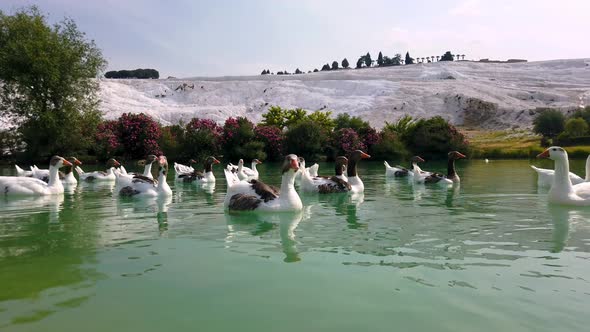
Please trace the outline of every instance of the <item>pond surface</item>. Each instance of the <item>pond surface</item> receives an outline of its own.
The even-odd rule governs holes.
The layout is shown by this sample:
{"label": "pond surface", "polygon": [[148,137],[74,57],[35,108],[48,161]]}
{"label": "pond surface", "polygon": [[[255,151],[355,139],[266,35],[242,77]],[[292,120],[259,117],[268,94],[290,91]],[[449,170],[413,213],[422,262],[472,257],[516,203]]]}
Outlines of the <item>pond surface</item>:
{"label": "pond surface", "polygon": [[[545,191],[536,189],[536,176],[526,160],[514,161],[458,161],[461,187],[445,189],[412,185],[405,180],[386,179],[381,162],[363,162],[359,170],[366,187],[364,195],[303,196],[303,213],[227,215],[222,208],[226,187],[220,167],[215,170],[218,181],[214,188],[201,188],[195,185],[173,185],[174,195],[168,200],[123,199],[112,194],[110,186],[86,185],[60,197],[0,200],[0,331],[394,331],[584,331],[590,322],[590,210],[547,206]],[[278,164],[262,164],[260,178],[274,184],[280,184]],[[445,170],[444,164],[424,163],[424,170]],[[583,174],[583,161],[574,161],[573,170]],[[332,165],[322,164],[319,172],[331,174]],[[0,174],[11,175],[14,169],[4,167]],[[547,162],[532,161],[539,166],[551,167]]]}

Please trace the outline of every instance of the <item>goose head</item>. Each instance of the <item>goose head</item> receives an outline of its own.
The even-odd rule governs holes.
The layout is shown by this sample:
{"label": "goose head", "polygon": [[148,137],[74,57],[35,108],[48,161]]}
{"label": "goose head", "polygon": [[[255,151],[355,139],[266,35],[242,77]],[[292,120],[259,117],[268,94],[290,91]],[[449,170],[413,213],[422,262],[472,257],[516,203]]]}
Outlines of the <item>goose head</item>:
{"label": "goose head", "polygon": [[116,159],[112,158],[108,160],[106,164],[108,168],[115,167],[119,167],[121,165]]}
{"label": "goose head", "polygon": [[299,158],[294,154],[290,154],[286,156],[282,166],[282,174],[284,174],[287,172],[294,172],[300,169],[299,160]]}
{"label": "goose head", "polygon": [[412,162],[415,163],[421,162],[425,162],[425,160],[419,156],[413,156],[411,159]]}
{"label": "goose head", "polygon": [[263,162],[258,159],[254,159],[253,158],[252,163],[257,165],[259,164],[263,164],[261,163]]}
{"label": "goose head", "polygon": [[149,164],[151,164],[157,161],[159,159],[154,155],[148,155],[146,159],[146,162]]}
{"label": "goose head", "polygon": [[456,160],[465,158],[467,157],[463,154],[457,151],[452,151],[448,153],[448,159],[451,160]]}
{"label": "goose head", "polygon": [[306,163],[304,158],[302,157],[298,157],[299,168],[301,171],[305,170]]}
{"label": "goose head", "polygon": [[64,166],[72,166],[72,163],[62,157],[58,156],[53,156],[50,161],[50,168],[56,168],[58,169]]}
{"label": "goose head", "polygon": [[541,158],[550,159],[555,161],[559,161],[568,160],[568,156],[567,152],[562,148],[557,146],[553,146],[548,148],[543,152],[537,155],[537,158]]}
{"label": "goose head", "polygon": [[342,175],[342,174],[345,170],[348,163],[348,158],[344,156],[337,156],[335,162],[335,169],[336,175]]}
{"label": "goose head", "polygon": [[210,156],[205,160],[204,169],[205,167],[205,172],[211,172],[212,170],[212,165],[214,164],[218,164],[221,162],[212,156]]}
{"label": "goose head", "polygon": [[164,176],[164,178],[167,174],[169,166],[168,165],[167,158],[164,156],[159,156],[161,157],[157,158],[159,167],[159,174]]}

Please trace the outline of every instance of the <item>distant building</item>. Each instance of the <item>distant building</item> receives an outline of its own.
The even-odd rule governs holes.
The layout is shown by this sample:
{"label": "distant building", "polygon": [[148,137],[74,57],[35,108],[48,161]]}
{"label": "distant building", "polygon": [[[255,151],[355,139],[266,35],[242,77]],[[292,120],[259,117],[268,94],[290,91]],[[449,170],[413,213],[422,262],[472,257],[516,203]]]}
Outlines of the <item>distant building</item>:
{"label": "distant building", "polygon": [[527,60],[525,59],[508,59],[507,61],[508,63],[512,63],[527,62]]}

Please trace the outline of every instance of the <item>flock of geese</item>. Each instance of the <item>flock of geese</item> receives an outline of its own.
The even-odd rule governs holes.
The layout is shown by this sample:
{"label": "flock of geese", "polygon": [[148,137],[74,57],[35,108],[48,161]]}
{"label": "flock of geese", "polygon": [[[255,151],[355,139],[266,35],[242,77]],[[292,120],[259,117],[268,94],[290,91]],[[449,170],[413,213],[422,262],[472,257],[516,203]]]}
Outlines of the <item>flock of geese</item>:
{"label": "flock of geese", "polygon": [[[294,154],[286,155],[281,168],[281,184],[278,188],[262,182],[256,166],[262,162],[255,158],[251,164],[251,168],[246,167],[241,159],[237,165],[230,164],[223,169],[227,185],[227,192],[224,202],[224,209],[231,211],[299,211],[304,208],[301,199],[295,188],[295,182],[300,181],[299,191],[323,194],[346,193],[363,193],[364,185],[357,171],[357,165],[363,159],[371,157],[359,149],[346,156],[338,156],[335,161],[334,175],[326,176],[318,176],[318,164],[306,167],[304,159]],[[127,172],[124,166],[114,159],[107,161],[107,171],[84,172],[81,167],[82,163],[74,157],[64,158],[57,156],[52,157],[48,169],[43,169],[33,166],[28,172],[16,165],[17,176],[0,176],[0,188],[5,196],[36,196],[64,194],[64,186],[76,186],[78,181],[89,182],[114,182],[116,191],[120,196],[135,197],[169,197],[173,193],[167,182],[167,178],[169,166],[166,157],[149,155],[144,162],[144,173]],[[567,152],[563,148],[554,146],[547,149],[536,157],[552,159],[556,165],[554,170],[542,169],[531,166],[538,174],[538,186],[550,186],[548,198],[550,202],[566,205],[583,206],[590,205],[590,155],[586,164],[586,180],[570,172]],[[448,155],[447,175],[422,170],[418,164],[425,161],[419,156],[412,157],[410,167],[392,166],[384,161],[386,177],[407,178],[417,184],[451,186],[461,181],[455,169],[455,161],[467,157],[458,151],[450,151]],[[221,162],[214,157],[208,157],[205,161],[203,171],[197,170],[192,166],[197,163],[191,159],[188,165],[174,163],[175,181],[189,183],[214,184],[216,180],[213,171],[213,166]],[[152,176],[152,166],[157,167],[157,177]],[[78,174],[79,180],[74,176],[74,172]]]}

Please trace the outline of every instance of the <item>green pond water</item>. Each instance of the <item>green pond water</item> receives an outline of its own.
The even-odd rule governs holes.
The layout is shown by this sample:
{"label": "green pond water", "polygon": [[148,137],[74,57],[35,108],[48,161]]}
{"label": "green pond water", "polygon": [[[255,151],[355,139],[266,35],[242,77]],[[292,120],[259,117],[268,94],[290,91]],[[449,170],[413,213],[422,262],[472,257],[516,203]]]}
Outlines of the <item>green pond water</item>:
{"label": "green pond water", "polygon": [[[590,323],[590,210],[548,206],[545,191],[537,189],[536,178],[527,161],[461,161],[457,164],[462,180],[460,187],[445,189],[412,185],[405,180],[386,179],[381,162],[362,162],[359,171],[366,187],[364,195],[303,195],[304,209],[302,213],[227,215],[222,206],[226,188],[220,166],[215,170],[218,181],[214,188],[171,184],[175,195],[168,200],[118,198],[109,186],[85,185],[61,197],[0,200],[0,331],[426,331],[585,331]],[[262,164],[261,178],[272,184],[280,184],[279,164]],[[445,170],[443,163],[424,163],[424,170]],[[573,170],[583,174],[583,161],[574,161]],[[333,166],[322,163],[319,173],[331,173]],[[0,174],[13,174],[13,168],[2,167]],[[534,161],[538,165],[550,167],[551,163]]]}

